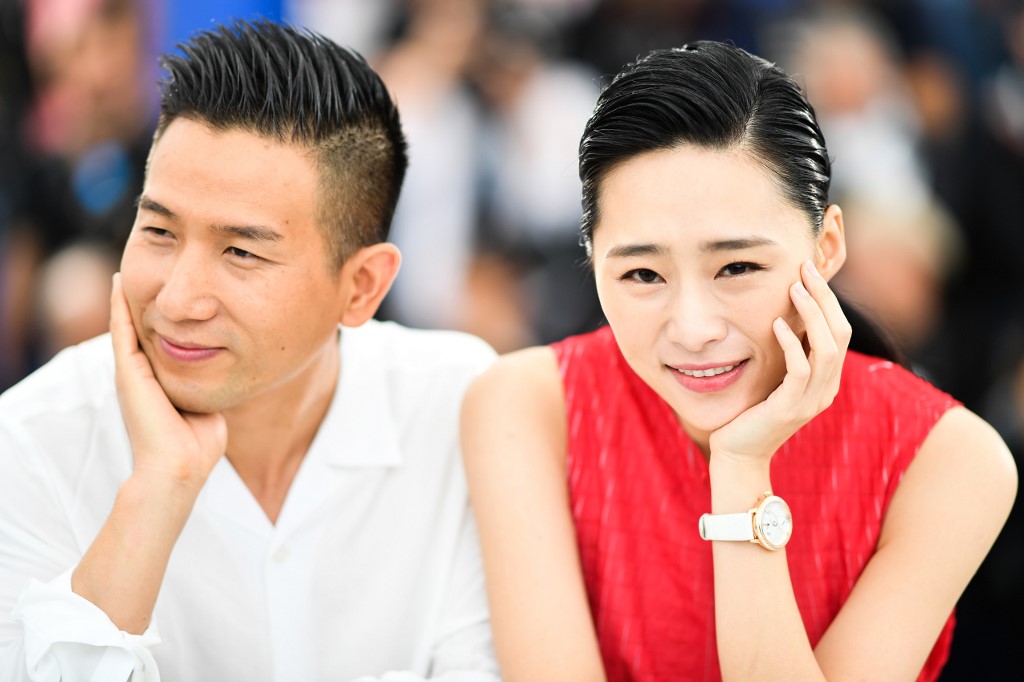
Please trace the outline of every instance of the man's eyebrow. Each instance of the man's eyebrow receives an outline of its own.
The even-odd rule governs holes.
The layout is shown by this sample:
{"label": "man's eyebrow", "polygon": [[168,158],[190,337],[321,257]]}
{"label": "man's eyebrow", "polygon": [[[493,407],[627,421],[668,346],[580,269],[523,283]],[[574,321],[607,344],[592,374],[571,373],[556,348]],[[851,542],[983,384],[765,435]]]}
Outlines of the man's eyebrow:
{"label": "man's eyebrow", "polygon": [[606,258],[625,258],[641,256],[658,255],[666,254],[667,249],[660,245],[649,243],[636,243],[634,244],[622,244],[614,246],[606,252]]}
{"label": "man's eyebrow", "polygon": [[136,208],[152,212],[175,221],[178,217],[174,212],[161,204],[149,198],[144,195],[140,195],[136,200]]}
{"label": "man's eyebrow", "polygon": [[234,236],[240,238],[258,242],[276,242],[284,239],[283,235],[271,227],[263,225],[216,225],[211,228],[217,232]]}
{"label": "man's eyebrow", "polygon": [[778,242],[766,237],[760,236],[752,236],[739,238],[721,240],[705,241],[700,243],[698,248],[702,252],[706,253],[741,250],[767,246],[779,246]]}
{"label": "man's eyebrow", "polygon": [[[215,225],[211,228],[217,232],[253,241],[276,242],[284,239],[283,235],[271,227],[263,225]],[[177,220],[178,216],[173,211],[159,203],[141,194],[135,201],[137,208],[155,213],[172,220]]]}

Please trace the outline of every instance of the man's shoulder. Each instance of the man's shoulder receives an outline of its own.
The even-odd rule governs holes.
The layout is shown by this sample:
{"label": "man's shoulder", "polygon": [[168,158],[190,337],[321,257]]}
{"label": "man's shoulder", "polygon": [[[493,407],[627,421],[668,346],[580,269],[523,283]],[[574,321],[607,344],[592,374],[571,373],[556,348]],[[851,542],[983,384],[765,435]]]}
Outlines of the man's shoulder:
{"label": "man's shoulder", "polygon": [[115,395],[113,356],[109,335],[105,334],[80,344],[60,351],[57,355],[0,396],[0,416],[12,419],[23,419],[50,414],[58,414],[106,404],[111,396]]}
{"label": "man's shoulder", "polygon": [[342,328],[343,363],[346,356],[376,356],[377,360],[395,369],[419,373],[440,370],[449,371],[463,369],[470,372],[480,372],[496,359],[496,353],[485,341],[468,333],[446,330],[431,330],[410,328],[397,323],[372,320],[357,328]]}

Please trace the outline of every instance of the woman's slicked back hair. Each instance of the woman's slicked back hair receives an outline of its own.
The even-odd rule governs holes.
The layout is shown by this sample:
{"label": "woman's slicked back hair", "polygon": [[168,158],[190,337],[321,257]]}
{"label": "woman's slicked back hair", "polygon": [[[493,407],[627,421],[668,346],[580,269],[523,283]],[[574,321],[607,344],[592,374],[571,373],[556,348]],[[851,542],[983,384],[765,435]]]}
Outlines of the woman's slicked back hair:
{"label": "woman's slicked back hair", "polygon": [[812,232],[820,230],[827,205],[832,166],[812,108],[796,82],[771,63],[729,44],[701,41],[675,49],[657,50],[624,68],[604,90],[585,129],[579,149],[579,168],[583,189],[581,241],[589,253],[593,231],[599,220],[599,194],[601,183],[611,169],[641,153],[688,144],[711,150],[741,149],[766,168],[777,183],[784,198],[807,215]]}

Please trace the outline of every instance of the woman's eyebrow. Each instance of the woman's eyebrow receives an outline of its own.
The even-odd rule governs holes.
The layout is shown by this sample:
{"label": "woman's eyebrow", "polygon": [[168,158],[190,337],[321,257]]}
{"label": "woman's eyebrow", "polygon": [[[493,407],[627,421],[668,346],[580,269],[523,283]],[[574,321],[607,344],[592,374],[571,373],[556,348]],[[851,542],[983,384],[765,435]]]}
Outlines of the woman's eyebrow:
{"label": "woman's eyebrow", "polygon": [[753,236],[749,237],[745,237],[721,240],[705,241],[700,243],[698,248],[702,252],[708,253],[724,251],[742,250],[759,247],[770,246],[778,246],[778,242],[766,237],[758,236]]}
{"label": "woman's eyebrow", "polygon": [[640,256],[659,255],[667,253],[667,249],[660,245],[648,243],[637,243],[633,244],[622,244],[611,247],[606,253],[606,258],[626,258]]}

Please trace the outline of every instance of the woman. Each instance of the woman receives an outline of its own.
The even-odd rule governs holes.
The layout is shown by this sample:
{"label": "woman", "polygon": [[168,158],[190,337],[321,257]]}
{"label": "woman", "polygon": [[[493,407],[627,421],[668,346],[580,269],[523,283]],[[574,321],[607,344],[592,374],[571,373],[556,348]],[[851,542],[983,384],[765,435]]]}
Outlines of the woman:
{"label": "woman", "polygon": [[1006,447],[990,427],[949,397],[890,361],[847,350],[852,328],[827,283],[845,261],[843,214],[827,200],[831,164],[812,109],[794,82],[772,65],[730,45],[700,43],[653,53],[622,71],[601,96],[579,147],[585,211],[582,229],[608,328],[507,356],[474,383],[463,406],[463,439],[471,494],[480,528],[497,649],[507,680],[672,680],[935,679],[948,653],[955,603],[1000,530],[1016,492],[1016,471]]}

